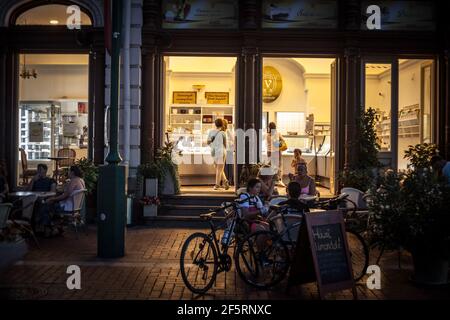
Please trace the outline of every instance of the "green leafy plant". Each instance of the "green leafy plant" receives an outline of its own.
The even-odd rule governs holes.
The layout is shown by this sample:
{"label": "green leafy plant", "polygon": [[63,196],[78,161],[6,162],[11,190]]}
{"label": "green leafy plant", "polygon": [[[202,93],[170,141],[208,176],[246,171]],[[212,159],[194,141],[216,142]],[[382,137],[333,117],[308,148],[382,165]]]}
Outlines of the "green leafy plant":
{"label": "green leafy plant", "polygon": [[417,144],[414,146],[410,145],[406,151],[403,157],[409,161],[408,168],[415,169],[426,168],[430,166],[430,161],[433,156],[438,154],[439,152],[437,145],[433,144],[424,143],[422,144]]}
{"label": "green leafy plant", "polygon": [[395,173],[391,171],[379,178],[378,185],[370,190],[369,210],[372,215],[371,229],[374,242],[389,249],[403,247],[413,252],[418,248],[442,256],[448,256],[450,245],[450,189],[447,183],[439,178],[429,167],[410,169],[405,173]]}
{"label": "green leafy plant", "polygon": [[165,181],[165,177],[167,174],[171,175],[175,184],[175,193],[178,194],[180,193],[180,179],[179,175],[178,166],[175,158],[182,155],[180,151],[175,151],[175,147],[174,143],[170,142],[166,142],[163,147],[158,149],[155,156],[154,161],[149,162],[142,164],[138,167],[138,183],[143,183],[144,179],[154,178],[158,179],[159,190],[163,187]]}
{"label": "green leafy plant", "polygon": [[378,153],[380,146],[377,141],[378,139],[375,129],[377,123],[379,119],[376,110],[372,108],[368,108],[357,121],[357,126],[358,138],[355,143],[358,151],[357,160],[355,164],[341,173],[339,179],[342,186],[347,187],[352,187],[364,191],[368,190],[372,181],[375,177],[374,171],[382,166],[378,160]]}
{"label": "green leafy plant", "polygon": [[88,158],[82,158],[80,159],[75,161],[74,165],[79,166],[83,173],[83,178],[85,182],[86,188],[87,189],[89,194],[92,194],[97,188],[98,174],[98,168],[92,161],[87,159]]}

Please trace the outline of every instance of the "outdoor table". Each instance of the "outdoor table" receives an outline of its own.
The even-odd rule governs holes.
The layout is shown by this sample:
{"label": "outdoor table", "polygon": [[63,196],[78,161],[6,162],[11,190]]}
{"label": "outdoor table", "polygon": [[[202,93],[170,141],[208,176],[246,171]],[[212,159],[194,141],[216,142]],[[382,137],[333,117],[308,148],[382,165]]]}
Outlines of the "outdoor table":
{"label": "outdoor table", "polygon": [[40,192],[24,191],[20,191],[18,192],[8,193],[9,197],[23,198],[35,195],[40,199],[46,199],[50,197],[56,196],[56,192]]}
{"label": "outdoor table", "polygon": [[58,179],[59,165],[60,161],[67,160],[72,160],[76,158],[72,157],[48,157],[49,160],[55,161],[55,168],[53,176],[53,177],[58,183]]}

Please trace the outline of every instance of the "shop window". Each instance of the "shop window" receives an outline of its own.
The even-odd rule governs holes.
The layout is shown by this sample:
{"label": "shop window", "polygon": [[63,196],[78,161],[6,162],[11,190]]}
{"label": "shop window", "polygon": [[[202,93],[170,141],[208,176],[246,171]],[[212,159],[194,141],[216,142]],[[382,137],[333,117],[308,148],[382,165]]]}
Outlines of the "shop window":
{"label": "shop window", "polygon": [[[67,13],[69,5],[52,4],[34,7],[20,14],[17,18],[15,22],[16,25],[21,25],[64,26],[68,23],[72,23],[68,19],[73,19],[73,11],[69,10]],[[79,16],[80,20],[80,25],[92,25],[91,20],[87,14],[81,11]]]}
{"label": "shop window", "polygon": [[277,131],[286,142],[288,149],[282,152],[278,175],[286,184],[289,180],[288,173],[295,173],[295,169],[291,165],[294,155],[294,150],[299,148],[302,152],[302,157],[306,161],[309,175],[315,179],[321,195],[334,192],[335,172],[332,132],[332,104],[336,101],[332,97],[333,92],[332,83],[332,69],[335,59],[323,58],[263,58],[263,80],[262,87],[263,113],[262,126],[263,130],[262,149],[262,161],[268,164],[271,160],[269,156],[268,127],[271,122],[276,122]]}
{"label": "shop window", "polygon": [[365,66],[365,110],[371,108],[375,110],[378,117],[378,121],[376,125],[376,131],[378,139],[378,143],[381,151],[391,151],[391,96],[392,92],[391,87],[392,83],[391,76],[391,64],[373,63],[367,63]]}
{"label": "shop window", "polygon": [[[29,168],[35,168],[38,163],[47,163],[50,175],[56,167],[56,161],[48,158],[60,156],[68,156],[68,153],[62,154],[62,149],[72,149],[74,154],[73,161],[88,156],[88,129],[89,125],[88,116],[88,55],[76,54],[21,54],[19,72],[19,109],[18,138],[27,156]],[[22,166],[18,162],[17,166],[20,177]]]}
{"label": "shop window", "polygon": [[236,81],[235,77],[236,57],[198,57],[166,56],[164,60],[165,68],[165,95],[164,122],[165,134],[163,138],[175,143],[177,149],[181,151],[184,156],[179,168],[182,187],[190,186],[207,185],[212,187],[215,183],[215,170],[211,156],[211,150],[207,142],[208,135],[215,127],[215,119],[222,119],[228,121],[227,134],[227,153],[225,169],[225,174],[231,184],[234,180],[234,149]]}
{"label": "shop window", "polygon": [[399,60],[399,105],[398,128],[398,169],[402,170],[407,168],[407,162],[404,158],[404,151],[411,145],[415,145],[421,143],[428,143],[432,142],[432,113],[434,101],[434,80],[433,82],[434,71],[433,60],[405,59]]}

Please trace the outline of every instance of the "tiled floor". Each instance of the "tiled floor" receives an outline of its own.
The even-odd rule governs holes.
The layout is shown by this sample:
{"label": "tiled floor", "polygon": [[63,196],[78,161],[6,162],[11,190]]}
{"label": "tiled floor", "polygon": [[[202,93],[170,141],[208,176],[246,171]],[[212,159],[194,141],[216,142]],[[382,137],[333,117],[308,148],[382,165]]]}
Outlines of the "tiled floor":
{"label": "tiled floor", "polygon": [[[12,299],[319,299],[315,283],[295,287],[288,295],[285,291],[286,283],[282,282],[278,287],[263,291],[251,288],[244,284],[233,269],[229,272],[219,274],[215,284],[208,294],[200,297],[192,294],[184,285],[179,272],[179,256],[183,242],[189,235],[197,230],[183,227],[171,228],[137,227],[127,230],[126,257],[119,259],[105,260],[96,257],[96,237],[95,228],[91,226],[89,235],[81,235],[78,241],[71,231],[63,237],[41,240],[41,251],[32,247],[24,259],[8,269],[0,277],[0,297]],[[403,270],[398,270],[397,253],[387,253],[381,262],[382,278],[382,290],[369,290],[363,281],[357,285],[358,299],[415,299],[450,298],[450,288],[417,288],[408,280],[412,270],[410,257],[405,254],[402,258]],[[78,265],[81,269],[81,290],[68,290],[66,286],[68,276],[66,272],[68,265]],[[330,299],[352,299],[350,290],[328,295]]]}

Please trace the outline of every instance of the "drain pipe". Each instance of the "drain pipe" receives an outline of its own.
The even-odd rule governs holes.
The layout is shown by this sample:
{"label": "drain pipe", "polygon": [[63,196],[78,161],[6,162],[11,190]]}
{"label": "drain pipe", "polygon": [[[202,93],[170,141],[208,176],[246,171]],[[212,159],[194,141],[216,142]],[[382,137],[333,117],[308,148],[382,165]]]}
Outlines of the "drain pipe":
{"label": "drain pipe", "polygon": [[131,102],[130,61],[130,51],[131,5],[131,1],[123,1],[124,9],[123,34],[123,81],[124,87],[123,92],[124,96],[123,103],[123,143],[124,159],[124,163],[127,167],[129,165],[130,157],[130,126],[131,122],[130,118],[131,108]]}

